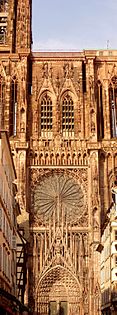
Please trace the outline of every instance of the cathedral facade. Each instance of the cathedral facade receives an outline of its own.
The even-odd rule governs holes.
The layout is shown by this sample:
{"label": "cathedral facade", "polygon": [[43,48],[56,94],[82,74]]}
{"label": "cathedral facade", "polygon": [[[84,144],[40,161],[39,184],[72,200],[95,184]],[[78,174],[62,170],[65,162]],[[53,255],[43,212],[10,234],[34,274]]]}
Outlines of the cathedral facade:
{"label": "cathedral facade", "polygon": [[72,315],[98,315],[101,311],[100,270],[100,258],[99,247],[106,214],[112,202],[111,188],[115,185],[117,174],[117,51],[97,51],[99,50],[65,53],[61,52],[51,53],[31,52],[32,39],[31,22],[32,0],[0,0],[0,6],[0,128],[8,131],[17,173],[18,196],[22,213],[22,222],[25,218],[29,212],[28,284],[28,294],[29,306],[33,314],[40,315],[53,314]]}

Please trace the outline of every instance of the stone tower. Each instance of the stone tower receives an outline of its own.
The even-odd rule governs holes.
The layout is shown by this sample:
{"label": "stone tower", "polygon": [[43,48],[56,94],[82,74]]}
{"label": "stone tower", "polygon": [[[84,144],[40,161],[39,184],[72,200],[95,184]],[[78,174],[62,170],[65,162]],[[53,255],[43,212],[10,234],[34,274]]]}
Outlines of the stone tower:
{"label": "stone tower", "polygon": [[26,210],[26,200],[25,196],[26,188],[26,161],[27,139],[27,105],[29,101],[30,94],[29,89],[30,89],[29,68],[29,57],[31,49],[32,36],[31,31],[31,20],[32,4],[30,0],[0,0],[0,17],[1,21],[0,26],[0,92],[1,90],[0,99],[0,128],[8,130],[14,156],[15,164],[17,171],[17,179],[19,187],[19,194],[20,204],[22,211]]}
{"label": "stone tower", "polygon": [[27,0],[13,1],[0,1],[0,15],[4,25],[0,30],[1,34],[0,53],[0,68],[1,74],[0,91],[0,126],[8,130],[17,172],[20,205],[22,210],[22,220],[26,220],[26,210],[29,214],[29,246],[28,255],[29,277],[28,281],[29,287],[29,305],[33,314],[40,315],[52,314],[77,315],[100,315],[100,272],[99,267],[100,255],[98,251],[100,242],[100,235],[106,213],[112,202],[111,189],[116,180],[117,170],[117,130],[116,126],[117,112],[117,51],[86,51],[71,53],[31,53],[31,1]]}

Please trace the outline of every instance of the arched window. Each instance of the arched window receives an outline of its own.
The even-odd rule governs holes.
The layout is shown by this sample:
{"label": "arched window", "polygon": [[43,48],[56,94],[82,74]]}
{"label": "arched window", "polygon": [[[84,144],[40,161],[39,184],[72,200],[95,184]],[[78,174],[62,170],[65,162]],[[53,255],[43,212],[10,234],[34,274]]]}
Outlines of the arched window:
{"label": "arched window", "polygon": [[114,76],[111,81],[111,83],[109,87],[109,98],[110,114],[110,123],[111,133],[111,137],[117,137],[117,77]]}
{"label": "arched window", "polygon": [[96,92],[97,104],[97,128],[98,138],[100,139],[104,138],[104,123],[103,108],[103,103],[102,99],[103,101],[102,92],[102,85],[100,81],[98,81],[97,84],[96,90],[97,94]]}
{"label": "arched window", "polygon": [[44,135],[45,133],[46,131],[46,133],[51,131],[52,129],[52,101],[50,97],[47,93],[44,93],[41,98],[41,102],[40,100],[41,106],[41,134]]}
{"label": "arched window", "polygon": [[5,128],[4,124],[4,120],[5,116],[4,118],[5,103],[5,83],[4,79],[0,76],[0,128]]}
{"label": "arched window", "polygon": [[69,94],[69,92],[68,92],[64,94],[62,98],[62,131],[64,136],[72,136],[74,132],[74,106],[72,98]]}
{"label": "arched window", "polygon": [[11,101],[10,106],[9,121],[9,134],[10,136],[14,135],[15,137],[16,133],[16,129],[17,117],[17,81],[15,77],[14,77],[11,83]]}

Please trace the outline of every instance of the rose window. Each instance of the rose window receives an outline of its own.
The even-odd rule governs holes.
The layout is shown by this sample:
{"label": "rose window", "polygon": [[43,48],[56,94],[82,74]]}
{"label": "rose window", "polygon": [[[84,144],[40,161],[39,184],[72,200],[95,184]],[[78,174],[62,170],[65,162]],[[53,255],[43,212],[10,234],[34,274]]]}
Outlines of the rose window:
{"label": "rose window", "polygon": [[77,220],[77,218],[81,217],[83,212],[84,212],[84,195],[81,186],[72,178],[67,176],[54,174],[54,175],[43,179],[37,186],[35,190],[34,197],[34,211],[36,215],[37,215],[44,220],[48,220],[50,216],[55,215],[55,220],[60,222],[63,217],[70,221]]}

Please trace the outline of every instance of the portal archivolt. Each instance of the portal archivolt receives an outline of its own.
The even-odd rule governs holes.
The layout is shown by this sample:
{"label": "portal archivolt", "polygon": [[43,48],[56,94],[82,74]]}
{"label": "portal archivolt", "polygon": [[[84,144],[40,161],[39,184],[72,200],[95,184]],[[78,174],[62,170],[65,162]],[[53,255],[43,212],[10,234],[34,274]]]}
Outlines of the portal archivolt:
{"label": "portal archivolt", "polygon": [[80,306],[81,300],[81,296],[80,287],[77,279],[73,276],[71,272],[59,265],[51,269],[41,278],[39,282],[39,286],[37,292],[37,314],[45,314],[43,315],[50,314],[64,314],[62,315],[71,314],[75,314],[79,315],[80,314],[81,304]]}

